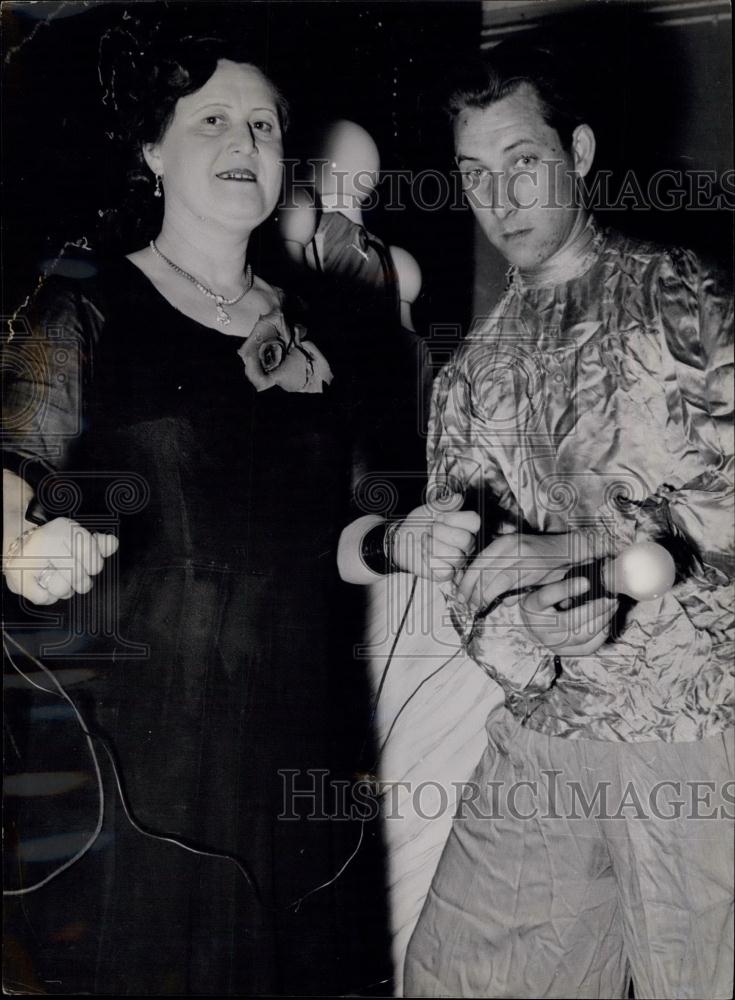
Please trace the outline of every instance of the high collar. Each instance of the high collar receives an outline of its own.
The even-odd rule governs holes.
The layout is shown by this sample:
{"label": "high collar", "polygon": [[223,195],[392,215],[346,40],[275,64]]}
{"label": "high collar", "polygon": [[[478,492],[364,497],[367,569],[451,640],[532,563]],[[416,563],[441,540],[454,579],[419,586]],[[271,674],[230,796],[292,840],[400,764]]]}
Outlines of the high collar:
{"label": "high collar", "polygon": [[584,213],[580,210],[567,240],[553,255],[536,268],[522,270],[516,266],[512,266],[507,273],[508,286],[512,285],[520,290],[564,283],[586,272],[599,255],[603,238],[592,216]]}

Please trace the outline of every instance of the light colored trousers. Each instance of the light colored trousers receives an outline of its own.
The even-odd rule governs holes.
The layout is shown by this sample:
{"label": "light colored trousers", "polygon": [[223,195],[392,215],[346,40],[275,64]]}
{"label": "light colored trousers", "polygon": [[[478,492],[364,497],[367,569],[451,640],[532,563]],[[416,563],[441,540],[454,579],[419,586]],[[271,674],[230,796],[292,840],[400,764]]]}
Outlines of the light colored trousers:
{"label": "light colored trousers", "polygon": [[467,788],[407,953],[404,987],[406,997],[561,998],[626,998],[631,975],[637,998],[716,1000],[733,996],[733,817],[735,801],[733,732],[693,743],[615,743],[544,736],[519,725],[503,706],[488,717],[488,746]]}

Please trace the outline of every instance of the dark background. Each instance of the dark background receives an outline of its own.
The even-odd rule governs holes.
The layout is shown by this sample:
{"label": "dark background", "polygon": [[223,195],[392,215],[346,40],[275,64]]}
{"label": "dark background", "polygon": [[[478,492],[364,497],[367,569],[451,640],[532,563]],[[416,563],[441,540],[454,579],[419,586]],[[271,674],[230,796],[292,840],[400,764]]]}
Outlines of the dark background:
{"label": "dark background", "polygon": [[[5,3],[2,7],[5,73],[2,118],[4,149],[3,313],[11,315],[32,287],[43,260],[54,259],[66,242],[86,241],[98,251],[128,251],[144,244],[144,237],[115,245],[107,213],[122,201],[127,183],[121,149],[104,134],[116,126],[100,80],[99,40],[113,29],[125,29],[143,42],[161,29],[180,33],[256,31],[264,38],[271,66],[291,102],[293,125],[287,140],[287,156],[307,158],[314,155],[313,135],[329,119],[348,116],[366,127],[380,147],[383,171],[452,171],[451,136],[441,107],[454,72],[475,52],[519,31],[560,39],[578,73],[594,113],[598,146],[597,167],[612,169],[618,182],[631,169],[642,182],[662,168],[726,170],[732,168],[731,40],[729,20],[717,2],[660,5],[633,0],[615,3],[550,0],[540,3],[412,2],[142,2],[134,3]],[[467,209],[421,210],[409,197],[402,211],[386,211],[381,205],[366,214],[367,225],[381,238],[410,250],[421,264],[425,286],[414,316],[424,333],[432,325],[464,329],[472,313],[486,311],[502,288],[505,264],[476,232]],[[688,245],[732,267],[732,211],[632,211],[603,212],[602,221],[668,243]],[[109,54],[124,46],[115,30],[105,41],[102,75],[108,81]],[[439,189],[429,181],[424,190],[432,198]],[[84,257],[86,252],[67,248],[66,254]]]}
{"label": "dark background", "polygon": [[[103,91],[98,75],[99,39],[117,25],[145,40],[162,22],[170,32],[180,23],[182,33],[256,30],[267,40],[270,66],[292,105],[292,125],[287,140],[287,156],[314,156],[309,139],[318,127],[334,117],[348,117],[360,123],[376,138],[384,170],[451,170],[451,139],[440,104],[452,60],[478,46],[481,7],[474,3],[109,3],[101,5],[70,4],[75,13],[42,20],[24,4],[3,5],[6,89],[3,103],[5,220],[5,313],[12,312],[34,281],[39,260],[55,256],[66,241],[85,237],[99,249],[110,245],[98,235],[101,215],[120,201],[125,179],[120,151],[104,134],[115,126],[102,101]],[[388,242],[402,245],[420,259],[435,319],[469,310],[472,253],[471,222],[468,212],[424,212],[410,207],[404,212],[370,212],[367,225]]]}
{"label": "dark background", "polygon": [[[314,156],[313,136],[322,124],[338,116],[357,120],[376,138],[385,171],[450,173],[453,167],[451,134],[441,107],[455,70],[470,56],[515,32],[560,38],[577,68],[595,115],[599,168],[610,169],[618,181],[632,169],[642,184],[660,169],[725,171],[732,168],[731,42],[729,17],[708,15],[723,5],[704,1],[677,5],[660,3],[556,0],[533,4],[483,4],[465,0],[388,3],[302,2],[260,3],[3,3],[2,10],[4,85],[2,108],[3,161],[2,312],[10,317],[34,289],[39,271],[61,253],[78,267],[93,264],[97,255],[138,249],[146,238],[119,237],[109,214],[128,194],[124,156],[107,134],[115,128],[100,77],[99,42],[105,35],[114,50],[116,31],[123,28],[143,43],[161,28],[180,33],[257,31],[265,38],[272,69],[292,104],[293,127],[287,138],[288,157]],[[415,311],[416,326],[426,337],[435,326],[433,362],[442,363],[473,315],[485,312],[501,292],[506,265],[476,231],[467,208],[424,210],[409,199],[401,211],[387,211],[383,204],[366,214],[367,226],[388,243],[404,246],[420,261],[425,287]],[[693,211],[691,207],[671,212],[626,210],[602,214],[602,222],[667,243],[689,245],[732,269],[732,211]],[[274,227],[261,240],[266,251],[275,241]],[[151,200],[151,189],[138,194]]]}
{"label": "dark background", "polygon": [[[733,166],[732,47],[730,4],[721,0],[675,0],[671,3],[648,0],[545,0],[541,2],[490,2],[483,6],[482,44],[485,49],[514,34],[556,44],[575,73],[598,141],[594,169],[612,172],[611,190],[618,193],[628,172],[632,172],[645,194],[649,179],[661,170],[714,172],[719,181],[711,187],[712,195],[722,191],[719,180]],[[662,244],[692,247],[706,259],[732,273],[733,199],[731,179],[728,210],[697,209],[688,203],[673,211],[630,207],[597,211],[601,223]],[[475,234],[475,313],[485,314],[503,289],[505,266],[478,230]]]}

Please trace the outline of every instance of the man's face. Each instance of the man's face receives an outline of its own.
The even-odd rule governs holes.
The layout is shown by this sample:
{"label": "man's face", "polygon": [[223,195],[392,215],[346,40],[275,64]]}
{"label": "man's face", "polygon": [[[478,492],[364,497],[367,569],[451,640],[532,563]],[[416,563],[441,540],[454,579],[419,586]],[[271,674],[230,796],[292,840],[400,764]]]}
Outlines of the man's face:
{"label": "man's face", "polygon": [[466,108],[456,117],[454,129],[456,158],[469,204],[488,239],[510,263],[523,268],[534,268],[550,258],[566,241],[577,215],[571,173],[576,166],[574,155],[564,150],[558,133],[544,121],[538,96],[530,85],[522,84],[517,90],[484,109]]}

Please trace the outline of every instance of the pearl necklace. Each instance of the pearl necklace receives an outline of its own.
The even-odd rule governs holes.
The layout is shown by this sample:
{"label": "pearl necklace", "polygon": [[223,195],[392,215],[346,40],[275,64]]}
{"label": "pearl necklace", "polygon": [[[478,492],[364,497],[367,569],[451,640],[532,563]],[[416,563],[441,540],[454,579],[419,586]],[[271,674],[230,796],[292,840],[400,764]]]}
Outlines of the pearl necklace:
{"label": "pearl necklace", "polygon": [[231,317],[223,307],[237,304],[252,288],[254,281],[251,265],[247,265],[245,271],[245,286],[241,293],[231,299],[227,299],[223,296],[214,292],[189,273],[169,259],[157,246],[154,240],[151,240],[149,245],[152,251],[165,262],[177,273],[191,282],[200,293],[213,300],[216,306],[216,322],[224,326],[228,325],[231,321]]}

